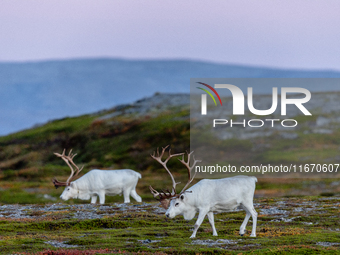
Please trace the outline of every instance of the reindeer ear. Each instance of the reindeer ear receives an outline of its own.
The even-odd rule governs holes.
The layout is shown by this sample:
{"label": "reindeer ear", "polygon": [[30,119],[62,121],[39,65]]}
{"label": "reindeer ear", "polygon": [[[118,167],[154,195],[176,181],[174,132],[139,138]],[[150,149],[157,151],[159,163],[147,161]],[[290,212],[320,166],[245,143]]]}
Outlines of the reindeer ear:
{"label": "reindeer ear", "polygon": [[180,197],[181,200],[184,200],[184,196],[183,193]]}

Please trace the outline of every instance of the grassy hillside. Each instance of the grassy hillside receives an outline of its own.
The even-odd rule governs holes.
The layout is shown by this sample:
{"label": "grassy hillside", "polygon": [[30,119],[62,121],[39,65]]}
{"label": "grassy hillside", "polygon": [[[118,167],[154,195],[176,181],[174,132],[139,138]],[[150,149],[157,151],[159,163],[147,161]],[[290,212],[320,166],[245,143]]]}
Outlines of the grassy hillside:
{"label": "grassy hillside", "polygon": [[[260,178],[256,186],[254,205],[258,213],[257,238],[249,238],[251,219],[248,225],[247,232],[242,238],[237,233],[245,215],[244,211],[234,211],[230,213],[216,214],[215,221],[219,237],[213,237],[208,221],[203,222],[195,239],[189,239],[195,220],[186,221],[180,216],[169,220],[147,189],[150,184],[157,189],[170,187],[170,179],[164,169],[149,156],[158,147],[170,144],[174,153],[189,150],[190,133],[189,110],[187,96],[181,97],[182,105],[171,96],[156,95],[137,103],[78,117],[55,120],[37,127],[0,138],[0,254],[198,254],[241,254],[251,252],[255,254],[336,254],[339,247],[339,196],[340,188],[338,179],[288,179],[280,178],[266,179]],[[250,162],[267,162],[278,164],[287,162],[302,163],[312,159],[319,162],[337,162],[338,156],[340,131],[336,122],[329,121],[333,132],[316,133],[312,130],[320,119],[329,120],[320,114],[308,120],[298,119],[303,124],[293,139],[275,133],[269,136],[245,139],[235,138],[215,141],[217,147],[225,154],[228,161],[238,165]],[[79,165],[84,165],[84,173],[94,168],[112,169],[129,168],[139,171],[144,177],[138,182],[137,191],[143,199],[143,203],[122,204],[123,198],[119,196],[106,197],[106,205],[92,205],[87,201],[77,200],[61,201],[59,197],[63,189],[54,189],[51,179],[55,177],[64,182],[71,172],[63,161],[52,153],[61,152],[65,148],[79,154],[73,160]],[[181,188],[186,182],[186,170],[174,159],[168,164]]]}
{"label": "grassy hillside", "polygon": [[[94,168],[111,169],[131,168],[144,174],[154,171],[159,168],[156,162],[149,156],[157,147],[169,144],[178,151],[186,151],[189,147],[189,111],[187,107],[182,107],[175,109],[171,109],[157,113],[152,116],[117,116],[113,118],[100,119],[100,117],[106,116],[116,111],[114,110],[101,112],[96,114],[80,116],[75,118],[68,118],[52,121],[42,126],[0,138],[0,188],[0,202],[6,203],[17,202],[25,202],[17,197],[12,202],[11,198],[6,198],[6,193],[34,187],[39,194],[48,193],[54,196],[62,191],[54,192],[51,180],[54,176],[61,180],[66,180],[70,173],[69,169],[63,161],[55,156],[52,152],[62,152],[63,148],[71,149],[78,154],[73,161],[80,165],[85,164],[84,173]],[[143,191],[147,191],[148,185],[139,185]],[[32,202],[38,201],[34,199],[25,201]]]}
{"label": "grassy hillside", "polygon": [[[94,168],[111,169],[130,168],[142,173],[143,177],[139,182],[137,191],[146,201],[152,199],[148,189],[150,184],[156,188],[170,187],[170,179],[165,172],[149,155],[157,148],[170,144],[174,152],[183,152],[190,149],[190,132],[188,96],[179,97],[183,103],[170,103],[174,96],[156,95],[148,100],[141,100],[137,109],[138,104],[121,106],[112,109],[73,118],[66,118],[55,120],[40,126],[0,138],[0,203],[46,203],[60,200],[61,189],[55,190],[50,179],[56,177],[61,181],[65,181],[71,172],[63,161],[55,156],[53,152],[61,153],[64,148],[78,154],[74,160],[78,165],[85,165],[84,173]],[[245,140],[234,138],[216,142],[231,163],[238,165],[250,162],[256,162],[278,164],[287,162],[296,163],[302,163],[311,157],[318,162],[327,162],[336,160],[339,149],[340,131],[337,127],[332,133],[318,134],[307,132],[300,130],[297,138],[288,140],[276,133],[271,136]],[[274,195],[337,194],[340,190],[336,184],[337,179],[279,179],[259,179],[256,196]],[[170,161],[169,164],[177,179],[184,185],[187,176],[183,167],[177,161]],[[115,197],[107,198],[107,202],[122,202],[122,197]],[[307,126],[312,126],[317,117],[308,121],[302,120]],[[66,203],[85,203],[76,200]]]}

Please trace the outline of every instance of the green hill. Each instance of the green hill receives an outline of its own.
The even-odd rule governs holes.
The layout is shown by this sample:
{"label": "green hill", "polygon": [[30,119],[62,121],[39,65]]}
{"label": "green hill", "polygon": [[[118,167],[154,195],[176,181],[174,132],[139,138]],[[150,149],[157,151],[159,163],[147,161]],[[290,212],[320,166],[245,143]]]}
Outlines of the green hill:
{"label": "green hill", "polygon": [[[158,147],[170,144],[175,151],[184,151],[189,149],[190,140],[189,108],[187,104],[188,100],[184,100],[181,106],[174,106],[161,100],[162,104],[147,102],[145,113],[140,113],[139,104],[122,106],[92,114],[71,118],[67,118],[51,121],[41,126],[26,130],[0,138],[0,188],[0,202],[5,203],[20,202],[18,203],[44,202],[44,200],[37,198],[35,194],[50,194],[55,197],[61,193],[60,189],[55,192],[51,179],[56,176],[59,180],[66,180],[70,173],[69,167],[52,153],[57,152],[61,153],[64,148],[78,154],[74,160],[76,164],[85,165],[83,173],[95,168],[106,169],[115,169],[130,168],[147,175],[160,167],[149,155]],[[31,199],[25,201],[18,197],[7,196],[14,193],[28,193],[23,197],[31,195]],[[139,182],[138,188],[147,193],[149,184],[142,185],[144,178]],[[164,96],[156,94],[154,98]],[[134,106],[138,111],[133,112]],[[183,96],[188,99],[188,94]],[[121,198],[116,198],[118,202]]]}
{"label": "green hill", "polygon": [[[170,187],[170,179],[164,170],[149,155],[159,147],[171,145],[174,153],[187,151],[190,147],[189,96],[185,94],[155,94],[152,98],[139,100],[135,104],[118,106],[112,109],[71,118],[65,118],[51,121],[46,124],[0,138],[0,203],[43,203],[56,201],[60,202],[59,197],[61,189],[55,190],[51,181],[52,177],[57,177],[60,181],[66,180],[70,173],[69,167],[52,153],[57,152],[61,153],[64,148],[78,154],[74,160],[77,165],[85,165],[83,173],[95,168],[108,169],[117,169],[128,168],[133,169],[141,173],[144,177],[138,182],[137,191],[146,201],[152,199],[148,189],[149,184],[156,188]],[[332,132],[318,133],[305,132],[305,126],[315,125],[321,113],[317,113],[312,120],[306,121],[299,117],[304,125],[293,139],[281,136],[276,133],[270,136],[245,139],[235,138],[217,141],[217,145],[227,152],[232,163],[237,164],[248,162],[269,162],[273,164],[284,162],[304,163],[309,155],[321,163],[337,160],[339,148],[340,134],[339,128],[335,121],[331,122],[333,128]],[[259,180],[257,187],[257,196],[268,194],[278,195],[333,194],[340,191],[335,184],[336,179],[308,180],[281,179]],[[169,165],[177,179],[184,185],[187,177],[185,169],[177,161],[170,161]],[[122,202],[122,197],[115,197],[107,198],[107,202]],[[85,201],[74,200],[66,203],[84,203]]]}

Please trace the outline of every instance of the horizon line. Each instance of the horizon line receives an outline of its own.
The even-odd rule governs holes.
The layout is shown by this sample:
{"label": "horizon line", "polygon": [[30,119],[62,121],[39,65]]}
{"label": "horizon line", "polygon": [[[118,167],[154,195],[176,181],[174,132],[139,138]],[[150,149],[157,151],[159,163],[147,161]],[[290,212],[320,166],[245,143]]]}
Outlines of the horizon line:
{"label": "horizon line", "polygon": [[241,67],[250,68],[257,68],[274,70],[291,71],[302,71],[313,72],[318,71],[325,72],[334,72],[338,73],[340,70],[329,68],[312,68],[290,67],[271,66],[241,63],[237,63],[223,62],[204,59],[185,58],[175,57],[150,58],[136,58],[113,56],[89,56],[87,57],[81,57],[59,58],[33,59],[23,60],[0,60],[0,64],[32,64],[54,62],[82,61],[95,60],[115,60],[137,62],[157,62],[155,61],[164,62],[178,61],[189,62],[194,62],[210,64],[219,65],[224,65]]}

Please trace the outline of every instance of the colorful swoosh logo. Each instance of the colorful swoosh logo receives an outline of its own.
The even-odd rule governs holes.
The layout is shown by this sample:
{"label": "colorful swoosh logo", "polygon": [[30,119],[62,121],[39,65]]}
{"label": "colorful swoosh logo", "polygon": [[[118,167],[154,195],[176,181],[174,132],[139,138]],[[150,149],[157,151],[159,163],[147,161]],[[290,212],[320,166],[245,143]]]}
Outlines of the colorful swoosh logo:
{"label": "colorful swoosh logo", "polygon": [[[220,97],[219,95],[215,89],[209,85],[201,82],[196,82],[207,87],[212,91],[214,92],[214,93],[217,97],[218,98],[221,105],[222,107],[222,102]],[[210,96],[213,100],[216,106],[217,106],[216,100],[215,99],[211,92],[206,89],[198,87],[197,88],[202,90],[206,92],[206,93],[210,95]]]}

